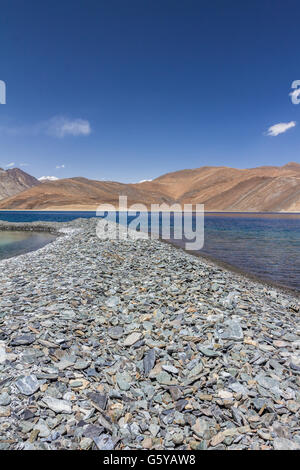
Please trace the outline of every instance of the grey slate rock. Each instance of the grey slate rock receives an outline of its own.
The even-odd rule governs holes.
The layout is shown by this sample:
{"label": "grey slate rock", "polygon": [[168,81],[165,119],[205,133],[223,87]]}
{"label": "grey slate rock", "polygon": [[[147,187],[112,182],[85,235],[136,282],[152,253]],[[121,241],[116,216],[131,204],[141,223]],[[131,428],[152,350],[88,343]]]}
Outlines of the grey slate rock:
{"label": "grey slate rock", "polygon": [[25,335],[21,335],[13,339],[10,344],[15,347],[16,346],[21,346],[28,345],[32,344],[35,340],[35,336],[31,334],[23,334]]}
{"label": "grey slate rock", "polygon": [[153,368],[155,364],[156,358],[156,354],[154,349],[151,349],[146,352],[144,357],[143,359],[144,375],[147,376],[148,376],[149,373]]}
{"label": "grey slate rock", "polygon": [[19,379],[15,382],[15,384],[20,393],[29,396],[35,393],[39,388],[40,387],[40,383],[35,375],[31,375],[25,376]]}
{"label": "grey slate rock", "polygon": [[110,435],[106,434],[103,434],[98,437],[93,437],[93,439],[99,451],[100,450],[113,450],[115,446],[115,444]]}
{"label": "grey slate rock", "polygon": [[242,341],[244,336],[243,333],[240,323],[235,320],[226,320],[222,325],[218,325],[216,332],[217,337],[218,337],[223,340],[225,340]]}
{"label": "grey slate rock", "polygon": [[106,409],[107,403],[108,398],[107,395],[98,393],[96,392],[90,392],[92,393],[88,393],[88,397],[90,398],[91,402],[101,409],[104,410]]}

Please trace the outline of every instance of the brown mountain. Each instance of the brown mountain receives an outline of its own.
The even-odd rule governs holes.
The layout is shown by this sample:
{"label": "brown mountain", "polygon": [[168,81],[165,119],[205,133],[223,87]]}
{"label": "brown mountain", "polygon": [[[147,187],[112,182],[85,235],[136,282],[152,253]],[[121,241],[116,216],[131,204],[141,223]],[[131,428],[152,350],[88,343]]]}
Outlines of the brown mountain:
{"label": "brown mountain", "polygon": [[[225,167],[203,167],[191,170],[184,170],[163,175],[152,182],[152,189],[154,184],[165,194],[183,203],[204,203],[206,210],[215,211],[300,211],[300,164],[292,162],[282,167],[268,166],[249,169],[237,169]],[[143,183],[143,187],[150,188],[150,183]]]}
{"label": "brown mountain", "polygon": [[116,205],[119,195],[126,195],[128,198],[128,204],[132,204],[138,202],[146,205],[153,202],[158,203],[165,202],[172,203],[172,198],[156,192],[140,189],[134,185],[126,184],[115,182],[97,181],[79,177],[73,177],[75,178],[61,179],[57,181],[45,182],[38,186],[24,191],[13,197],[0,201],[0,209],[75,209],[83,210],[96,209],[101,204],[112,204]]}
{"label": "brown mountain", "polygon": [[103,182],[91,180],[84,178],[72,178],[49,182],[33,187],[0,202],[0,209],[65,209],[92,210],[97,208],[99,204],[104,203],[117,205],[119,195],[126,195],[128,199],[128,204],[141,203],[149,207],[151,203],[204,203],[205,210],[214,211],[300,211],[300,164],[292,162],[281,167],[267,166],[249,169],[237,169],[226,167],[204,167],[179,171],[166,174],[159,177],[154,180],[136,184],[125,184],[107,181]]}
{"label": "brown mountain", "polygon": [[0,168],[0,200],[8,197],[13,196],[27,189],[40,184],[38,180],[32,176],[17,168],[10,169],[6,170]]}

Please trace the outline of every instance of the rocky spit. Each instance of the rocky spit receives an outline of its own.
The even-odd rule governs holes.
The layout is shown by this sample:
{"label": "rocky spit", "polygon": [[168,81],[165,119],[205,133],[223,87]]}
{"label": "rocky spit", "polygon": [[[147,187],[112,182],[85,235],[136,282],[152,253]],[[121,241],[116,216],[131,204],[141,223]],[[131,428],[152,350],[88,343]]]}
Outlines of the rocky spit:
{"label": "rocky spit", "polygon": [[70,223],[30,224],[31,228],[58,230],[65,235],[40,250],[1,262],[0,305],[0,449],[185,449],[189,450],[216,449],[300,449],[300,348],[299,300],[292,295],[250,280],[195,257],[162,242],[153,240],[100,240],[96,235],[96,219],[79,219]]}

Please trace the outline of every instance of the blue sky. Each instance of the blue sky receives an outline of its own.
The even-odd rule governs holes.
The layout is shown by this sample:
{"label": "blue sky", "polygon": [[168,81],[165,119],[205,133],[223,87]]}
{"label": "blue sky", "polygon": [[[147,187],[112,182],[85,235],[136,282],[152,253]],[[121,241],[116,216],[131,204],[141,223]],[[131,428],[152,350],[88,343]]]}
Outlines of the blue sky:
{"label": "blue sky", "polygon": [[[90,178],[134,182],[155,177],[170,171],[207,165],[223,165],[244,168],[262,165],[281,165],[291,161],[299,161],[300,139],[300,105],[291,104],[291,82],[300,78],[299,55],[300,25],[300,1],[255,0],[247,2],[228,0],[217,1],[185,0],[74,0],[70,1],[2,0],[0,15],[0,79],[7,83],[7,103],[0,106],[0,166],[13,164],[36,176],[53,175],[58,177],[85,176]],[[284,133],[285,126],[267,132],[270,127],[285,122],[289,128]]]}

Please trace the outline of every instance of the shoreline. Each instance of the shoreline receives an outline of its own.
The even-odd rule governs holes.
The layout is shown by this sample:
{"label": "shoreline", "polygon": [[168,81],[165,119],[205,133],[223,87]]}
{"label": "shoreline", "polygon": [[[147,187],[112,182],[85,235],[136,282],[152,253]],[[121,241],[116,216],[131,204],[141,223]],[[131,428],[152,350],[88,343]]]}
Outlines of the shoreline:
{"label": "shoreline", "polygon": [[[203,212],[204,214],[223,215],[229,214],[230,215],[241,215],[250,216],[254,214],[259,215],[269,216],[278,215],[292,215],[290,216],[299,215],[300,217],[300,211],[230,211],[226,210],[222,211],[216,211],[208,210]],[[97,212],[98,206],[93,209],[76,208],[72,209],[61,209],[57,208],[37,209],[0,209],[0,213],[3,212],[63,212],[89,212],[93,213]],[[185,211],[188,213],[199,213],[193,209],[192,211]],[[117,209],[117,212],[128,212],[128,210],[121,210]],[[149,212],[149,210],[145,211],[138,211],[140,212]],[[202,214],[202,211],[198,212]]]}
{"label": "shoreline", "polygon": [[251,273],[244,270],[224,261],[220,260],[209,255],[197,252],[188,252],[185,248],[175,244],[174,242],[168,240],[160,239],[163,242],[167,243],[171,245],[175,248],[181,250],[189,255],[194,256],[201,259],[205,262],[214,266],[218,267],[227,271],[235,273],[245,279],[248,279],[261,285],[267,287],[274,288],[278,290],[293,296],[296,298],[300,298],[300,290],[294,289],[271,280],[261,278]]}
{"label": "shoreline", "polygon": [[[299,301],[289,294],[252,281],[159,240],[99,240],[94,232],[99,219],[77,219],[71,222],[42,223],[64,234],[39,250],[1,261],[0,284],[0,449],[67,449],[132,450],[139,449],[226,450],[300,449],[299,414],[300,410]],[[109,234],[113,233],[114,225],[109,223]]]}
{"label": "shoreline", "polygon": [[8,222],[0,220],[0,231],[12,230],[13,231],[26,231],[47,232],[52,233],[57,235],[57,236],[61,235],[60,230],[59,232],[59,227],[51,226],[49,222],[43,222],[39,221],[35,222]]}

